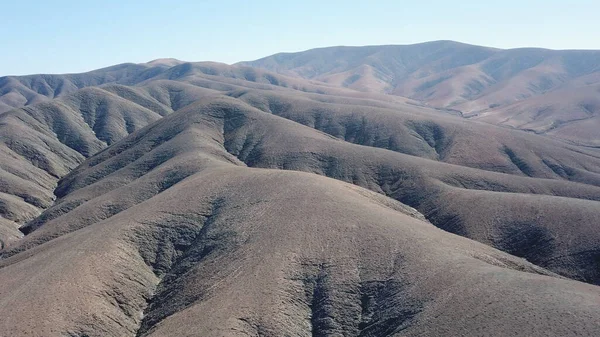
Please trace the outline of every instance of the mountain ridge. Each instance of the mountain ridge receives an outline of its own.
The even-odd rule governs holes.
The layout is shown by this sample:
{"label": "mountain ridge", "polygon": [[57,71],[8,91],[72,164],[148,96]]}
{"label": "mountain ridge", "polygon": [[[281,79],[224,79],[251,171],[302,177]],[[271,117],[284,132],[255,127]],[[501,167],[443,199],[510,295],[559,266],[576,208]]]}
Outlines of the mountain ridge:
{"label": "mountain ridge", "polygon": [[[554,100],[563,100],[574,106],[585,104],[578,96],[564,93],[564,89],[575,90],[599,83],[600,69],[600,50],[557,50],[537,48],[496,49],[448,41],[435,41],[421,44],[356,47],[336,47],[313,49],[302,52],[272,55],[258,60],[237,63],[266,69],[290,76],[297,76],[362,91],[383,93],[407,97],[437,108],[450,109],[470,118],[479,118],[480,114],[493,114],[524,102],[535,102],[536,96],[545,95]],[[564,122],[576,121],[577,117],[564,115],[546,117],[549,123],[558,123],[551,135],[583,145],[597,146],[600,137],[589,132],[583,137],[569,129],[560,130]],[[594,104],[591,112],[596,119],[599,111]],[[487,118],[481,119],[497,124],[503,123]]]}
{"label": "mountain ridge", "polygon": [[[335,333],[366,336],[419,335],[426,333],[459,334],[482,330],[492,335],[544,333],[548,328],[560,335],[596,333],[594,302],[600,294],[598,287],[564,279],[533,264],[479,243],[445,232],[422,220],[423,216],[398,202],[363,188],[314,174],[352,178],[351,167],[367,176],[369,164],[351,158],[365,156],[389,166],[410,160],[411,156],[390,158],[393,152],[349,144],[289,120],[261,111],[231,97],[222,96],[217,99],[188,106],[127,137],[87,160],[73,176],[84,181],[62,195],[65,205],[82,196],[89,200],[58,213],[56,217],[33,231],[0,262],[0,292],[12,295],[0,298],[3,329],[12,334],[34,333],[43,334],[160,336],[173,334],[210,335],[237,334],[306,335]],[[410,184],[427,178],[407,179],[389,172],[387,180]],[[17,280],[25,280],[49,286],[29,289]],[[58,319],[39,321],[40,312],[49,312]],[[478,319],[457,322],[465,314],[478,315]],[[101,174],[83,173],[89,168]],[[564,317],[564,310],[577,314]],[[341,160],[332,164],[327,157]],[[25,250],[14,252],[20,244]],[[62,184],[73,186],[67,179]]]}
{"label": "mountain ridge", "polygon": [[[600,265],[600,151],[568,138],[567,126],[582,124],[580,137],[594,136],[595,72],[576,78],[587,90],[574,90],[586,102],[551,100],[542,94],[513,105],[471,115],[452,113],[452,107],[435,107],[423,101],[379,92],[386,77],[345,80],[354,73],[331,73],[331,83],[244,66],[160,59],[139,65],[122,65],[75,76],[32,76],[1,84],[0,101],[7,102],[19,92],[32,96],[0,113],[0,330],[10,335],[110,336],[335,335],[364,336],[481,335],[599,335]],[[428,59],[430,72],[487,56],[488,49],[468,56],[478,46],[462,45],[453,57],[446,54],[455,45],[446,40],[404,57],[422,56]],[[365,65],[359,56],[359,76],[384,75],[384,64]],[[495,66],[496,76],[506,76],[513,67]],[[340,56],[340,62],[327,65],[338,72],[349,62]],[[449,78],[422,88],[423,93],[455,79]],[[362,92],[338,83],[370,87],[375,92]],[[411,68],[400,56],[392,66]],[[559,118],[565,128],[546,128]],[[536,100],[553,105],[544,113]]]}

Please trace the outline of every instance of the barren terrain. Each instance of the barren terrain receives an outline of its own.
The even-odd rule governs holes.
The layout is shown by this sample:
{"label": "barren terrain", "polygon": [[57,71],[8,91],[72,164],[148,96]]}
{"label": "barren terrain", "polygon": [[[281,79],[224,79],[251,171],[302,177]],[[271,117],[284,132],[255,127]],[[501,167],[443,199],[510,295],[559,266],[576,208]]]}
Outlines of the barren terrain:
{"label": "barren terrain", "polygon": [[[0,230],[0,336],[414,336],[431,335],[600,336],[600,151],[596,150],[595,86],[591,83],[594,52],[508,51],[436,41],[425,45],[322,49],[294,55],[279,55],[243,65],[161,59],[142,64],[125,64],[81,74],[0,78]],[[582,64],[561,84],[514,103],[454,113],[449,109],[475,106],[495,95],[522,95],[521,79],[537,72],[554,79],[550,64]],[[451,103],[445,98],[464,96],[464,83],[477,74],[507,81],[504,89],[490,81],[487,94]],[[406,91],[424,77],[451,73],[456,76],[432,85],[439,97]]]}

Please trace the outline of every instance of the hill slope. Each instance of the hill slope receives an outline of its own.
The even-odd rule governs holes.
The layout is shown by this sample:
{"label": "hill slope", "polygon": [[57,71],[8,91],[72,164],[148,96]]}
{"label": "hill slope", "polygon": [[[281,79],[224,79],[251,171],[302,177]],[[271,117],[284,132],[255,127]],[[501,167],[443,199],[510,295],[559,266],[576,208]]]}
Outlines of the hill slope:
{"label": "hill slope", "polygon": [[[600,138],[599,133],[587,132],[579,138],[568,124],[578,122],[578,126],[593,130],[596,122],[584,123],[580,115],[584,109],[587,116],[597,116],[596,105],[586,102],[597,98],[597,91],[587,87],[598,84],[600,79],[600,51],[559,51],[529,48],[504,50],[468,45],[450,41],[437,41],[420,44],[400,46],[338,47],[316,49],[298,53],[284,53],[241,64],[267,69],[290,76],[296,76],[363,91],[386,93],[408,97],[429,105],[472,117],[488,110],[490,114],[509,115],[504,118],[485,118],[484,120],[501,124],[509,124],[524,129],[532,129],[531,124],[511,122],[514,115],[529,114],[535,115],[544,110],[543,120],[533,122],[552,127],[552,134],[583,144],[596,146]],[[532,126],[538,132],[549,131]],[[541,100],[551,101],[544,105],[539,104]]]}
{"label": "hill slope", "polygon": [[[117,85],[105,86],[101,89],[96,87],[85,88],[51,101],[44,102],[0,114],[0,219],[0,247],[17,239],[22,235],[16,229],[36,217],[44,209],[52,205],[55,198],[53,191],[58,180],[82,162],[87,157],[92,155],[118,140],[172,112],[172,108],[153,98],[149,92],[159,97],[172,90],[181,90],[179,85],[162,84],[158,83],[145,90]],[[202,96],[198,92],[206,93],[204,89],[194,87],[189,92],[189,96],[194,100]],[[178,104],[182,104],[183,99],[173,99]]]}
{"label": "hill slope", "polygon": [[10,76],[0,77],[0,113],[8,110],[46,101],[50,99],[60,97],[74,92],[84,87],[95,86],[108,83],[133,84],[156,75],[169,66],[161,64],[134,64],[128,63],[79,74],[51,75]]}
{"label": "hill slope", "polygon": [[[349,169],[367,175],[371,164],[380,161],[380,170],[394,170],[393,165],[426,167],[406,182],[415,183],[428,179],[426,165],[452,168],[452,165],[347,143],[307,127],[256,109],[231,97],[222,96],[188,106],[136,132],[89,159],[59,184],[61,198],[56,205],[85,201],[41,225],[4,254],[0,267],[0,327],[10,335],[145,336],[297,335],[302,336],[337,334],[355,336],[421,335],[426,334],[456,335],[478,333],[489,335],[593,335],[599,333],[597,304],[600,288],[565,279],[525,261],[489,247],[435,228],[413,209],[384,196],[359,187],[309,173],[245,167],[249,165],[308,170],[344,178]],[[568,190],[571,182],[553,181],[557,193],[597,193],[595,187],[578,186],[577,192]],[[509,175],[481,171],[486,182]],[[546,182],[524,177],[513,186],[529,181],[531,187]],[[336,152],[339,163],[326,158]]]}
{"label": "hill slope", "polygon": [[[246,67],[232,67],[212,62],[190,63],[173,60],[157,60],[141,65],[125,64],[81,74],[55,75],[37,75],[1,78],[0,100],[9,99],[26,86],[29,95],[37,99],[19,100],[13,105],[21,107],[0,113],[0,154],[3,160],[0,169],[0,248],[22,236],[17,229],[38,215],[40,211],[51,205],[54,199],[53,190],[57,181],[84,159],[138,129],[170,113],[194,102],[224,91],[234,91],[243,88],[256,88],[264,90],[282,90],[290,92],[320,92],[347,97],[357,95],[354,91],[287,78]],[[367,94],[362,96],[394,101],[383,96]]]}
{"label": "hill slope", "polygon": [[113,78],[136,78],[134,82],[102,81],[54,98],[0,113],[0,331],[9,335],[113,336],[332,335],[367,336],[419,335],[599,335],[600,267],[600,155],[596,150],[552,138],[446,114],[401,97],[363,92],[244,66],[159,60],[139,68],[160,67],[148,75],[112,74]]}
{"label": "hill slope", "polygon": [[[140,108],[135,116],[151,115],[153,120],[174,110],[186,110],[226,98],[235,103],[234,111],[255,110],[285,118],[334,136],[306,143],[306,133],[312,134],[313,130],[306,127],[284,131],[276,125],[238,142],[247,165],[310,171],[347,181],[393,197],[419,209],[437,226],[514,253],[570,277],[594,283],[598,282],[598,270],[593,262],[597,252],[596,244],[586,239],[595,237],[595,208],[600,184],[600,156],[592,151],[537,136],[444,115],[432,110],[404,103],[347,97],[344,91],[326,95],[301,92],[289,88],[237,79],[235,74],[246,70],[219,65],[217,69],[232,76],[206,75],[206,71],[195,72],[196,66],[176,81],[159,78],[135,87],[114,85],[84,89],[69,96],[70,115],[80,119],[82,128],[68,131],[80,143],[70,143],[68,138],[52,140],[68,151],[77,150],[76,156],[92,154],[128,133],[124,123],[92,123],[94,116],[112,116],[108,114],[90,113],[90,109],[79,103],[82,97],[91,97],[92,106],[123,106],[125,98]],[[38,213],[32,213],[23,219],[4,217],[22,223],[21,231],[29,234],[24,241],[37,240],[35,229],[90,200],[71,193],[108,174],[98,170],[121,168],[122,164],[114,163],[105,168],[102,164],[89,171],[85,163],[62,180],[56,189],[49,187],[77,164],[68,164],[59,172],[51,171],[50,185],[40,189],[46,200],[43,205],[36,205],[38,212],[50,206],[55,195],[61,199],[37,219],[31,219]],[[553,239],[542,242],[539,249],[523,250],[532,238],[516,244],[509,239],[515,230],[529,238],[540,231],[548,232]],[[73,119],[63,114],[47,114],[42,121],[51,127],[69,125]],[[101,210],[101,217],[113,215],[131,202],[125,193],[120,201]],[[518,205],[530,205],[528,210],[497,216],[498,210]],[[169,157],[167,153],[140,165],[144,172]],[[295,150],[298,144],[275,137],[286,134],[297,134],[297,143],[306,146]],[[70,221],[61,218],[63,225],[85,224],[89,221],[74,216]],[[573,231],[564,227],[578,213],[586,215],[577,218]],[[470,212],[473,203],[480,204],[482,216]],[[361,147],[349,149],[350,143],[392,151],[375,150]],[[265,143],[265,134],[269,134],[276,147]],[[398,186],[400,176],[412,185]],[[21,185],[11,182],[7,185],[8,199],[12,187]],[[568,199],[527,196],[532,193]],[[98,105],[104,99],[113,99],[116,103]],[[136,159],[152,148],[132,154]],[[37,104],[21,111],[36,112]],[[371,158],[372,165],[364,166],[365,158]],[[525,179],[521,177],[548,178],[553,180]],[[116,108],[116,113],[127,113],[127,109]],[[124,182],[118,179],[110,185],[118,186]],[[50,137],[65,133],[49,131]],[[490,191],[478,195],[470,190]],[[557,203],[566,205],[558,213]],[[500,176],[486,171],[509,173]],[[345,140],[343,146],[331,139]],[[159,143],[165,136],[155,135]],[[538,216],[541,210],[548,214],[543,217]],[[332,144],[321,148],[317,143]],[[248,123],[245,116],[239,123]],[[147,118],[139,127],[151,121]]]}
{"label": "hill slope", "polygon": [[600,147],[600,123],[600,84],[595,84],[582,87],[569,87],[561,89],[500,108],[490,110],[482,113],[474,118],[494,124],[504,125],[520,129],[529,130],[539,134],[546,134],[578,144],[594,147]]}

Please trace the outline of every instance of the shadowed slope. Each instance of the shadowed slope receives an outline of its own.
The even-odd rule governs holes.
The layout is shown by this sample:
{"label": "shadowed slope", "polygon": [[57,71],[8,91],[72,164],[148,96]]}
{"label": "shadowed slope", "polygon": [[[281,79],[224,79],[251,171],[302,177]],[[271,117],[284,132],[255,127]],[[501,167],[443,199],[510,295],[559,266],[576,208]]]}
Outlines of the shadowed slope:
{"label": "shadowed slope", "polygon": [[[220,140],[228,152],[238,157],[224,156],[223,161],[241,164],[239,160],[250,166],[308,171],[350,182],[390,196],[417,209],[438,227],[507,250],[564,275],[593,283],[600,283],[600,269],[596,262],[599,253],[597,223],[599,216],[600,187],[561,180],[537,179],[478,170],[348,143],[285,119],[262,112],[234,99],[225,97],[192,105],[134,134],[88,160],[61,181],[55,193],[62,199],[24,229],[30,233],[18,244],[3,253],[9,256],[54,237],[106,219],[158,193],[206,166],[204,157],[195,155],[197,146],[216,156]],[[539,243],[539,249],[526,249],[532,244],[527,237],[531,231],[540,231],[550,239]]]}
{"label": "shadowed slope", "polygon": [[596,152],[573,146],[550,139],[453,117],[441,115],[432,110],[399,103],[378,104],[374,102],[336,97],[323,98],[316,95],[290,95],[280,92],[263,92],[244,90],[230,95],[245,101],[257,108],[311,127],[352,143],[377,147],[426,158],[438,160],[459,165],[513,174],[547,178],[566,179],[600,185],[600,155]]}
{"label": "shadowed slope", "polygon": [[[228,149],[250,165],[255,166],[309,171],[347,181],[388,195],[418,209],[434,224],[449,231],[479,240],[502,249],[506,249],[570,277],[594,283],[600,282],[598,227],[600,188],[581,184],[541,179],[524,178],[455,166],[380,150],[371,149],[333,140],[323,136],[291,128],[285,132],[278,131],[284,127],[273,120],[267,130],[253,119],[240,117],[240,126],[230,141],[226,141]],[[530,243],[514,231],[526,231],[540,227],[553,238],[536,249],[524,250]],[[547,196],[535,196],[530,194],[541,194]]]}
{"label": "shadowed slope", "polygon": [[[172,112],[171,105],[189,104],[206,94],[206,90],[195,87],[191,90],[170,84],[157,83],[147,88],[133,88],[115,85],[98,88],[86,88],[52,101],[45,102],[0,114],[0,216],[2,220],[0,224],[0,242],[14,241],[18,236],[16,229],[39,214],[41,210],[51,205],[55,198],[53,193],[57,180],[81,163],[84,158],[97,152],[116,141]],[[179,90],[166,106],[152,97],[151,92],[161,98],[161,94],[175,93],[170,89]]]}
{"label": "shadowed slope", "polygon": [[54,201],[53,190],[59,177],[63,176],[83,161],[83,156],[59,141],[56,136],[49,128],[22,111],[14,111],[0,115],[0,217],[0,241],[4,242],[13,241],[18,237],[16,231],[19,226],[38,215],[42,209],[49,207]]}
{"label": "shadowed slope", "polygon": [[[210,63],[188,64],[193,74],[180,74],[181,80],[195,83],[191,84],[178,81],[162,80],[157,76],[171,68],[162,65],[148,70],[146,65],[129,65],[117,66],[83,74],[63,75],[67,79],[75,81],[84,89],[61,91],[59,99],[43,101],[35,105],[33,101],[24,102],[29,106],[0,114],[3,162],[0,180],[1,204],[0,215],[3,219],[0,232],[0,244],[15,240],[20,234],[15,230],[50,205],[54,199],[52,192],[57,180],[81,162],[83,158],[91,155],[138,129],[182,107],[217,94],[221,90],[236,90],[245,86],[262,88],[266,90],[280,90],[295,91],[278,85],[286,83],[274,76],[262,73],[251,82],[245,80],[246,72],[257,73],[253,68],[235,68],[224,65]],[[25,83],[34,89],[47,88],[39,82],[47,81],[58,85],[60,75],[33,75],[28,77],[4,78],[5,88],[10,87],[12,82]],[[153,77],[142,86],[126,86],[114,83],[136,83]],[[351,91],[331,88],[332,92],[347,94]],[[315,92],[321,87],[307,85]],[[260,77],[269,84],[260,84]],[[177,73],[177,67],[168,74]],[[109,83],[96,87],[85,87],[102,84]]]}
{"label": "shadowed slope", "polygon": [[[458,335],[479,332],[491,335],[593,335],[599,333],[597,304],[600,288],[560,278],[529,263],[476,242],[441,231],[425,221],[418,212],[398,202],[362,188],[312,174],[243,167],[244,162],[278,167],[322,169],[323,162],[313,160],[332,151],[348,151],[369,160],[357,162],[353,156],[342,157],[354,162],[350,167],[340,163],[330,168],[332,175],[350,169],[363,170],[386,157],[397,165],[415,159],[417,165],[454,166],[382,150],[353,145],[276,116],[256,110],[237,100],[226,98],[191,105],[135,133],[93,157],[61,183],[64,195],[57,205],[78,199],[88,201],[42,225],[18,244],[30,248],[0,261],[0,294],[0,327],[9,334],[96,336],[154,336],[289,335],[306,336],[337,334],[352,336],[433,335]],[[111,210],[110,203],[126,207],[108,216],[99,215],[102,210]],[[480,171],[486,176],[497,177],[505,175]],[[519,177],[535,186],[537,180]],[[277,151],[288,147],[287,157]],[[167,182],[171,174],[184,174]],[[555,181],[560,187],[574,183]]]}

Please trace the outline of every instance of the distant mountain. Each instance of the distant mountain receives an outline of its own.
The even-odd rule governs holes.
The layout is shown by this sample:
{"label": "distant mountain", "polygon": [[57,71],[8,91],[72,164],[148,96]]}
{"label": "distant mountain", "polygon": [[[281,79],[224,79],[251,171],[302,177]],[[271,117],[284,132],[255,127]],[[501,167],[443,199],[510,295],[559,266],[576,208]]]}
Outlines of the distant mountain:
{"label": "distant mountain", "polygon": [[[562,107],[568,107],[558,115],[547,113],[542,117],[534,112],[522,123],[510,122],[506,123],[505,119],[485,118],[484,120],[496,123],[513,125],[518,128],[531,129],[533,124],[552,125],[547,128],[533,127],[538,132],[543,133],[551,131],[553,135],[582,144],[596,146],[600,145],[600,133],[578,135],[571,130],[570,124],[575,122],[581,127],[581,110],[588,110],[587,117],[596,118],[598,111],[595,104],[587,104],[586,100],[598,98],[597,92],[586,87],[600,84],[600,51],[559,51],[529,48],[505,50],[468,45],[450,41],[438,41],[421,44],[398,46],[338,47],[316,49],[297,53],[282,53],[242,64],[273,71],[290,76],[296,76],[362,91],[384,93],[404,96],[431,106],[450,110],[468,117],[484,114],[505,116],[507,111],[514,111],[517,115],[520,108],[529,105],[531,111],[544,109],[534,98],[543,95],[554,101],[561,101]],[[569,92],[587,91],[589,95],[573,95]],[[535,100],[530,103],[519,103],[530,99]]]}
{"label": "distant mountain", "polygon": [[152,66],[164,66],[171,67],[187,62],[172,58],[159,58],[161,59],[156,59],[148,62],[145,64]]}
{"label": "distant mountain", "polygon": [[154,66],[147,64],[129,64],[118,65],[80,74],[14,76],[0,77],[0,112],[7,111],[12,109],[45,101],[72,93],[82,88],[92,86],[96,86],[108,83],[116,83],[129,85],[138,83],[157,74],[167,66],[163,65]]}
{"label": "distant mountain", "polygon": [[[117,84],[130,86],[142,85],[146,82],[162,79],[177,80],[195,79],[197,81],[220,78],[217,82],[223,83],[217,85],[219,89],[224,88],[225,83],[235,83],[230,80],[240,80],[284,87],[301,91],[327,93],[339,93],[344,92],[348,95],[357,96],[356,93],[351,93],[336,86],[330,85],[317,81],[304,81],[248,67],[232,67],[225,64],[214,62],[186,62],[173,59],[159,59],[146,63],[138,64],[128,63],[100,69],[85,73],[73,74],[56,74],[50,75],[44,74],[21,76],[10,76],[0,77],[0,113],[14,109],[46,101],[67,95],[85,87]],[[357,95],[360,97],[377,97],[389,101],[381,95],[370,95]],[[199,87],[203,84],[198,82]]]}
{"label": "distant mountain", "polygon": [[600,147],[600,82],[582,86],[568,86],[503,107],[481,112],[474,118],[487,122],[500,125],[504,125],[520,129],[532,131],[536,133],[549,135],[587,146]]}

